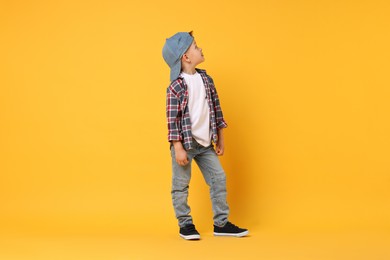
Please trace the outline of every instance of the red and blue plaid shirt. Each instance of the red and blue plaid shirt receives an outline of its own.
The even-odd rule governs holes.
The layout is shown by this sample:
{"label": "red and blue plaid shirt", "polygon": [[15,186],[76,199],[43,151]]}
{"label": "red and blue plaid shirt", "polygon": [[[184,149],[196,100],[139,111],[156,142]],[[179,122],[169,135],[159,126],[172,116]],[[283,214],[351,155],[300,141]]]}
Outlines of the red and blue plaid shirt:
{"label": "red and blue plaid shirt", "polygon": [[[167,89],[166,104],[166,110],[168,130],[168,141],[181,141],[185,149],[188,150],[192,148],[192,139],[191,124],[188,105],[187,107],[188,97],[188,88],[183,78],[180,75],[176,80],[172,81],[170,85]],[[205,70],[196,69],[201,76],[205,87],[207,100],[210,108],[210,125],[212,136],[212,140],[215,144],[218,139],[217,129],[226,128],[227,124],[224,120],[217,92],[212,78],[207,74]]]}

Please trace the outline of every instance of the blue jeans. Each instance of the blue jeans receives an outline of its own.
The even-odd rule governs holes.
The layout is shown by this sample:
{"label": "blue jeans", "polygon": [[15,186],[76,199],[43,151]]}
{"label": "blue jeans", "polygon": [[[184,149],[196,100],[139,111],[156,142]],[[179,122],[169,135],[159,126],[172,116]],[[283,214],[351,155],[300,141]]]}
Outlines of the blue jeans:
{"label": "blue jeans", "polygon": [[193,140],[194,148],[187,151],[187,155],[189,162],[186,166],[181,166],[176,163],[174,147],[171,144],[172,170],[172,187],[171,194],[176,217],[178,220],[180,227],[194,223],[190,214],[190,208],[187,202],[189,185],[191,177],[191,168],[192,160],[194,159],[201,171],[205,180],[209,187],[213,213],[214,225],[219,226],[224,226],[228,220],[229,208],[226,199],[227,194],[226,187],[226,176],[224,171],[217,156],[213,146],[204,147]]}

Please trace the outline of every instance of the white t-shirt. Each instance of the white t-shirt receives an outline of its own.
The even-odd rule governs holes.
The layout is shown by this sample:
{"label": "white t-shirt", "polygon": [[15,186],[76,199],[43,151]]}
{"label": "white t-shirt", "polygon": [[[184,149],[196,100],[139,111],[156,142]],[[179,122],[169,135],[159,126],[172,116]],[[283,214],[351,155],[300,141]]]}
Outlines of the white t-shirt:
{"label": "white t-shirt", "polygon": [[201,75],[197,72],[192,75],[182,72],[181,75],[184,79],[188,87],[188,93],[189,97],[188,102],[189,113],[191,122],[191,131],[194,138],[197,142],[203,146],[208,147],[211,143],[210,118],[210,110],[207,99],[205,87]]}

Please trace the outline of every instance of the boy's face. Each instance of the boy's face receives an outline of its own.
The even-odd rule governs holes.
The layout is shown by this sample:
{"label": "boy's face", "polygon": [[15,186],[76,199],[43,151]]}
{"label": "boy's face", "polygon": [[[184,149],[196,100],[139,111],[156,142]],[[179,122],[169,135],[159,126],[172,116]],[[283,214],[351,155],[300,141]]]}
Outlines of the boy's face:
{"label": "boy's face", "polygon": [[195,39],[185,54],[183,55],[184,61],[190,62],[194,67],[199,64],[203,62],[205,59],[201,48],[197,46]]}

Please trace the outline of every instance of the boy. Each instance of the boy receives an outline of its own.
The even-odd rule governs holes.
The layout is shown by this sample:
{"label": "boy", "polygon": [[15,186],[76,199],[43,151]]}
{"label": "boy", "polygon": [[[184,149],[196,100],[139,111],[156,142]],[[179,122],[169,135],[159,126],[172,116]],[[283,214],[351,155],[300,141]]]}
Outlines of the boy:
{"label": "boy", "polygon": [[[226,201],[226,177],[218,158],[224,153],[224,147],[223,130],[227,125],[224,120],[215,86],[210,76],[203,70],[195,68],[205,60],[201,49],[197,45],[191,33],[179,32],[166,40],[163,50],[163,58],[170,68],[170,77],[171,83],[167,90],[167,101],[166,106],[168,129],[168,140],[171,144],[172,170],[172,199],[175,212],[179,224],[181,237],[188,240],[198,240],[200,236],[194,225],[187,202],[189,184],[191,176],[191,163],[193,158],[199,167],[210,190],[210,194],[214,216],[214,236],[230,236],[241,237],[248,234],[248,230],[237,227],[228,221],[229,208]],[[215,151],[212,142],[216,144]]]}

